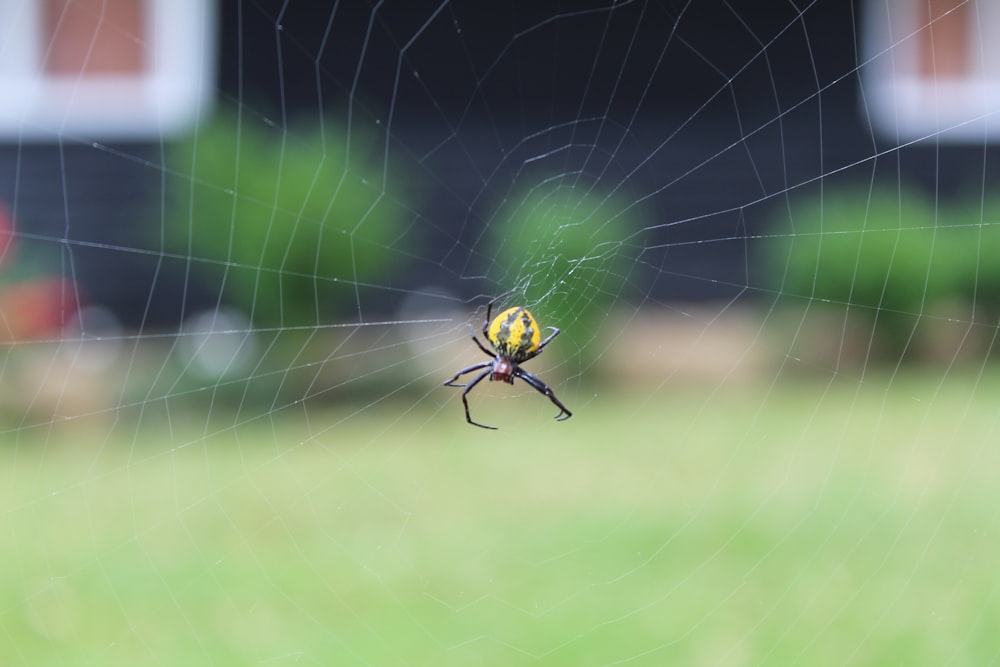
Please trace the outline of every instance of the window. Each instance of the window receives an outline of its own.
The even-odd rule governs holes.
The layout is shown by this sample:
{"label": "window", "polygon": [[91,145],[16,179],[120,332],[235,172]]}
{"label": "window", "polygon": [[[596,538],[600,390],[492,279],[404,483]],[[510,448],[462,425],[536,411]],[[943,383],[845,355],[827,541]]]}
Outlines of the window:
{"label": "window", "polygon": [[186,129],[212,100],[215,63],[215,3],[202,0],[0,0],[0,97],[0,139],[52,139],[64,137],[80,140],[158,138]]}
{"label": "window", "polygon": [[860,65],[864,104],[880,137],[901,142],[930,138],[945,141],[970,141],[996,140],[1000,135],[1000,4],[992,0],[866,0],[862,16],[864,36]]}

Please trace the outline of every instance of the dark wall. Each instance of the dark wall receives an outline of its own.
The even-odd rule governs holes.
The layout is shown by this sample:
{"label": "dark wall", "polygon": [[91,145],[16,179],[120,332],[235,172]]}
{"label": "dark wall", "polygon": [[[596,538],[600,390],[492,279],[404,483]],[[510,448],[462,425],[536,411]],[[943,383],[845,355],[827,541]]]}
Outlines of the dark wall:
{"label": "dark wall", "polygon": [[[859,110],[856,7],[841,0],[819,0],[800,13],[789,3],[711,0],[613,3],[603,2],[542,3],[414,2],[387,3],[374,13],[368,3],[275,2],[222,2],[219,105],[276,124],[331,116],[376,139],[374,150],[419,179],[423,190],[411,234],[420,261],[399,254],[390,261],[407,264],[404,283],[445,283],[474,295],[490,252],[477,244],[484,226],[514,185],[553,174],[619,192],[637,203],[645,228],[642,285],[658,299],[706,299],[752,292],[750,238],[765,232],[764,223],[786,195],[843,181],[913,181],[942,196],[984,180],[993,152],[974,147],[914,146],[899,152],[873,138]],[[96,147],[66,143],[61,146],[8,145],[0,149],[0,198],[15,205],[20,231],[42,239],[91,300],[110,304],[128,323],[172,327],[186,312],[215,300],[214,287],[201,287],[184,258],[163,253],[161,224],[163,144]],[[561,148],[560,162],[535,158]],[[391,309],[393,293],[377,295]]]}

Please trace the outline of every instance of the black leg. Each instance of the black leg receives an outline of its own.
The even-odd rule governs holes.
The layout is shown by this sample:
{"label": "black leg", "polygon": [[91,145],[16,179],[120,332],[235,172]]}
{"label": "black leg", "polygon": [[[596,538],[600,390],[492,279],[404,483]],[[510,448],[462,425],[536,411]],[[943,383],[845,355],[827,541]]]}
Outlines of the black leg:
{"label": "black leg", "polygon": [[[468,324],[471,338],[482,351],[488,356],[492,358],[496,356],[496,353],[489,350],[476,338],[474,330],[471,324]],[[488,335],[487,338],[488,341]]]}
{"label": "black leg", "polygon": [[474,386],[490,374],[493,368],[491,367],[479,375],[468,384],[462,394],[462,398],[468,423],[483,428],[491,430],[497,430],[497,428],[479,423],[472,420],[470,414],[469,407],[467,399],[467,395]]}
{"label": "black leg", "polygon": [[514,293],[517,290],[511,290],[492,299],[487,306],[487,312],[482,331],[484,337],[489,341],[488,329],[492,319],[491,314],[493,305],[500,300]]}
{"label": "black leg", "polygon": [[533,375],[522,369],[518,368],[515,374],[538,391],[549,398],[551,402],[559,408],[560,412],[556,415],[555,419],[561,421],[565,420],[571,417],[572,413],[566,408],[547,385]]}
{"label": "black leg", "polygon": [[450,379],[443,383],[444,386],[461,387],[469,386],[464,384],[455,384],[455,382],[460,376],[483,368],[492,367],[492,361],[490,362],[484,362],[466,367],[458,372]]}
{"label": "black leg", "polygon": [[546,345],[550,342],[560,333],[560,329],[551,326],[545,328],[552,330],[552,333],[541,342],[535,352],[535,355],[539,354]]}

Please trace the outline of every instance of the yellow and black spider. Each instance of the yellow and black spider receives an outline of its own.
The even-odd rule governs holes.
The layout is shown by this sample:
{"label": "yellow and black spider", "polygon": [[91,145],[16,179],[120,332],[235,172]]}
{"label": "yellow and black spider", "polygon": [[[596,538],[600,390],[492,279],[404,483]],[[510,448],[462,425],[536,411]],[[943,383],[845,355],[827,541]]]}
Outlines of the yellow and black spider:
{"label": "yellow and black spider", "polygon": [[[546,327],[553,332],[542,341],[537,322],[530,312],[519,306],[507,309],[491,321],[492,306],[498,301],[514,293],[513,290],[494,298],[489,302],[482,332],[496,352],[491,352],[478,340],[471,325],[469,329],[473,341],[491,360],[466,367],[455,374],[444,386],[465,387],[462,396],[466,417],[469,424],[492,430],[497,428],[473,421],[470,416],[467,395],[478,383],[488,376],[491,381],[502,381],[513,385],[515,377],[520,378],[552,401],[561,410],[554,419],[562,421],[573,415],[559,400],[548,386],[535,376],[521,368],[519,364],[538,356],[543,350],[561,331],[555,327]],[[454,384],[461,375],[485,369],[468,384]]]}

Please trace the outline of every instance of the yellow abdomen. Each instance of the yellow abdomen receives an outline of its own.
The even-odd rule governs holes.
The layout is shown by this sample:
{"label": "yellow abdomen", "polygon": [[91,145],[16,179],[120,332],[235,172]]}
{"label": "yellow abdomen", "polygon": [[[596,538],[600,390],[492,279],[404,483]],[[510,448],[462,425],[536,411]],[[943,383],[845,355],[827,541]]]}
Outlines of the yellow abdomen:
{"label": "yellow abdomen", "polygon": [[529,311],[522,307],[514,307],[504,311],[495,317],[489,326],[488,333],[489,340],[498,353],[509,358],[516,363],[523,361],[538,349],[541,339],[540,331],[536,321]]}

